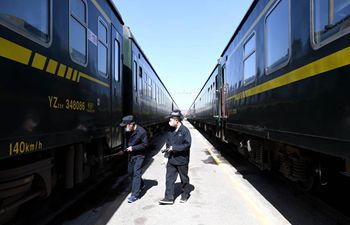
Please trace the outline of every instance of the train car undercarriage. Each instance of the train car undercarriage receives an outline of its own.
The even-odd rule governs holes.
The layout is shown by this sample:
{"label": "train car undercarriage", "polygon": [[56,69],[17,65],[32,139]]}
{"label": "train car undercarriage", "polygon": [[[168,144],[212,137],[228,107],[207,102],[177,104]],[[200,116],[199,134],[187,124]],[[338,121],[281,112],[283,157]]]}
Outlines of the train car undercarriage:
{"label": "train car undercarriage", "polygon": [[341,174],[347,176],[350,174],[350,160],[346,160],[301,148],[278,142],[261,138],[255,136],[242,133],[229,129],[218,131],[216,127],[199,121],[191,121],[196,127],[200,128],[210,135],[219,139],[223,142],[227,143],[239,153],[244,156],[253,164],[263,171],[276,171],[281,174],[289,180],[298,184],[298,187],[305,191],[314,190],[327,185],[335,174]]}
{"label": "train car undercarriage", "polygon": [[34,199],[41,200],[49,197],[53,193],[69,190],[88,182],[91,179],[95,178],[116,165],[120,165],[120,169],[125,169],[122,163],[114,163],[121,161],[122,156],[114,153],[118,150],[111,151],[101,139],[88,144],[79,144],[43,151],[32,155],[24,156],[20,158],[3,160],[0,172],[0,224],[7,222],[16,214],[20,206]]}

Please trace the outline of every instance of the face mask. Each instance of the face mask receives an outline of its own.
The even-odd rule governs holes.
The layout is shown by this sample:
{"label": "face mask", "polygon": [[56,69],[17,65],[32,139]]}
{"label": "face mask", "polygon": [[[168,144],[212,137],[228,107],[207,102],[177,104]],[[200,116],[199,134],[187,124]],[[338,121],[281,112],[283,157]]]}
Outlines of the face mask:
{"label": "face mask", "polygon": [[172,127],[175,127],[176,126],[176,122],[174,121],[169,121],[169,125]]}
{"label": "face mask", "polygon": [[129,129],[131,128],[126,127],[125,126],[125,131],[128,132],[132,131]]}

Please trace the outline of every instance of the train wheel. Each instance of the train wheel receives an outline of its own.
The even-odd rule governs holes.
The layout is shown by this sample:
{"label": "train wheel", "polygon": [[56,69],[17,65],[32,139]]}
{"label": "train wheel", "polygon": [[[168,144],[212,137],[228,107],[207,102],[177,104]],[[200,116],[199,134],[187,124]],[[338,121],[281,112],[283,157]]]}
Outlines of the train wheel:
{"label": "train wheel", "polygon": [[304,191],[307,192],[315,189],[315,184],[317,184],[316,179],[316,177],[315,176],[311,176],[306,179],[307,180],[302,181],[298,181],[297,183],[299,188]]}
{"label": "train wheel", "polygon": [[323,185],[324,186],[328,184],[328,182],[327,169],[324,167],[322,165],[319,161],[317,164],[313,166],[313,170],[310,174],[305,181],[299,181],[298,183],[300,188],[304,191],[319,191]]}

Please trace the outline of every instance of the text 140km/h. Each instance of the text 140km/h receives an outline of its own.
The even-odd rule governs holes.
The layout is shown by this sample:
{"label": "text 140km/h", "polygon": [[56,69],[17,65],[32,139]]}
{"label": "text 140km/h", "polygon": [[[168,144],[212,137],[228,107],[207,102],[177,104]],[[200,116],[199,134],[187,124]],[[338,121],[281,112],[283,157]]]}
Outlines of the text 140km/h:
{"label": "text 140km/h", "polygon": [[9,154],[10,156],[24,154],[24,153],[28,153],[36,151],[43,149],[43,145],[41,141],[30,142],[20,141],[16,141],[18,142],[10,143],[9,146]]}

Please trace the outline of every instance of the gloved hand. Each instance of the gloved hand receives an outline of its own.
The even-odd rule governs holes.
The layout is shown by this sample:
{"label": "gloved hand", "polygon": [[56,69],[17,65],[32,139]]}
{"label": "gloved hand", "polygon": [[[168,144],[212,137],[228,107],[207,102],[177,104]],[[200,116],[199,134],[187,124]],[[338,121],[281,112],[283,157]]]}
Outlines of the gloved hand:
{"label": "gloved hand", "polygon": [[172,151],[172,146],[171,146],[168,148],[162,149],[161,152],[164,153],[170,153],[168,152]]}

